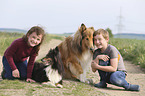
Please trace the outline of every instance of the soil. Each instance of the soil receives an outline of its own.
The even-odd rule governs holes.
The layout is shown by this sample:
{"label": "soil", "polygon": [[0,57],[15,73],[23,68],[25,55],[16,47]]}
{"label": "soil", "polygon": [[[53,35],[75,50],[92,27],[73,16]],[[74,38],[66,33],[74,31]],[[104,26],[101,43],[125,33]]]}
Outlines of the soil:
{"label": "soil", "polygon": [[[95,92],[99,91],[105,93],[106,93],[107,96],[144,96],[145,92],[145,69],[140,68],[139,66],[135,65],[128,61],[124,61],[126,69],[128,73],[127,77],[126,78],[126,79],[129,83],[134,84],[140,85],[140,91],[138,92],[129,91],[125,91],[124,88],[115,86],[110,84],[107,85],[107,88],[104,89],[100,88],[96,88],[97,91]],[[52,40],[47,44],[42,45],[41,49],[40,49],[38,57],[35,59],[38,60],[45,56],[46,55],[50,48],[53,48],[63,41],[54,39]],[[88,77],[93,79],[94,82],[97,83],[99,82],[99,76],[97,72],[95,73],[94,73],[91,71],[88,72]],[[2,56],[0,56],[0,73],[2,70]],[[67,82],[68,84],[68,81],[64,81],[64,83]],[[0,78],[2,81],[1,77],[0,75]],[[91,85],[90,87],[92,87]]]}

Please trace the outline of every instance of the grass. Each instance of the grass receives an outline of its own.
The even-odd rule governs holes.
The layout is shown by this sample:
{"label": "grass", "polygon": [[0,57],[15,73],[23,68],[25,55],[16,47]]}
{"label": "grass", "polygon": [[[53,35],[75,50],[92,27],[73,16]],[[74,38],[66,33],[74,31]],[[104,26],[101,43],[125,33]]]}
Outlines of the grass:
{"label": "grass", "polygon": [[114,45],[120,52],[125,60],[131,61],[133,64],[139,65],[143,68],[145,68],[145,62],[144,64],[145,60],[145,46],[144,48],[145,42],[144,42],[145,40],[128,39],[121,39],[113,38],[110,40],[110,44]]}
{"label": "grass", "polygon": [[[10,82],[8,81],[10,80],[4,80],[0,82],[1,86],[0,85],[0,89],[24,89],[25,85],[24,83],[17,81],[19,80],[14,80]],[[7,83],[7,84],[6,85],[6,83]]]}
{"label": "grass", "polygon": [[64,88],[55,88],[50,86],[38,84],[36,83],[28,83],[23,81],[15,80],[4,80],[0,82],[0,94],[1,94],[0,96],[14,96],[12,95],[19,96],[104,96],[106,94],[99,91],[97,91],[97,89],[90,85],[84,83],[72,81],[63,81],[66,82],[62,85],[64,85]]}
{"label": "grass", "polygon": [[[115,46],[120,52],[125,60],[128,60],[135,64],[139,65],[143,68],[145,68],[145,63],[144,65],[145,59],[145,46],[144,48],[145,42],[144,42],[145,40],[127,39],[111,38],[109,43]],[[12,33],[0,32],[0,55],[3,56],[4,52],[6,49],[7,48],[9,47],[12,42],[13,41],[18,38],[20,38],[25,34],[21,33]],[[51,39],[58,39],[63,40],[64,38],[64,36],[53,35],[51,34],[46,34],[46,36],[44,42],[44,43],[48,43]]]}
{"label": "grass", "polygon": [[23,34],[17,33],[10,33],[0,32],[0,55],[2,56],[7,47],[13,42],[11,41],[15,41],[14,40],[23,36]]}
{"label": "grass", "polygon": [[[66,80],[62,81],[64,82],[63,85],[64,87],[60,89],[61,88],[55,88],[50,86],[38,84],[39,83],[28,83],[24,81],[14,80],[2,80],[4,81],[0,81],[0,96],[108,96],[108,94],[98,91],[97,89],[90,85],[83,83],[75,81],[70,81]],[[145,46],[144,48],[145,43],[144,40],[126,39],[121,39],[113,38],[111,39],[110,40],[110,44],[114,45],[120,52],[122,55],[124,59],[131,61],[135,64],[137,64],[144,68],[145,68],[145,63],[144,65],[145,59]],[[15,33],[9,35],[9,34],[1,35],[3,33],[0,33],[0,55],[2,56],[7,47],[11,44],[12,41],[23,36],[25,34],[21,34]],[[51,39],[59,39],[63,40],[63,37],[49,34],[47,34],[45,39],[44,43],[48,43]],[[92,78],[94,79],[91,74],[87,73],[88,74],[87,78]]]}

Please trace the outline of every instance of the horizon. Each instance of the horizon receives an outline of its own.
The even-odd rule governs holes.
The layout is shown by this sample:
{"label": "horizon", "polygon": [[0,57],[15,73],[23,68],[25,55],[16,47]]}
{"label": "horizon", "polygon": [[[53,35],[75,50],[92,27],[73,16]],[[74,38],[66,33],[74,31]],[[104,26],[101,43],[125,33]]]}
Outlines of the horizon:
{"label": "horizon", "polygon": [[[27,33],[28,30],[25,30],[25,29],[18,29],[18,28],[0,28],[0,32],[14,32],[14,31],[12,31],[12,30],[16,30],[19,33],[20,32],[20,33]],[[129,35],[132,35],[132,34],[145,35],[145,33],[115,33],[115,34],[112,33],[113,35],[119,35],[119,34],[123,34],[126,35],[129,34]],[[48,34],[72,34],[76,32],[64,32],[64,33],[48,33]],[[20,30],[23,31],[23,32],[20,32]],[[8,30],[11,30],[11,31],[8,31]],[[25,31],[25,32],[24,32]]]}

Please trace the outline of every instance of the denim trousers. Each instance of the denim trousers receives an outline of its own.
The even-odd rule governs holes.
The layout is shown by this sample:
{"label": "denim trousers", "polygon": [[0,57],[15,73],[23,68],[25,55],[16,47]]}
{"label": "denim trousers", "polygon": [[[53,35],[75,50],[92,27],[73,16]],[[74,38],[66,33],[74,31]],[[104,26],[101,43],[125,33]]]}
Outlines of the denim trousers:
{"label": "denim trousers", "polygon": [[[17,78],[23,80],[27,78],[27,60],[26,60],[22,62],[14,62],[16,66],[19,71],[20,75],[20,78]],[[12,76],[12,70],[5,56],[3,56],[3,61],[2,59],[4,70],[5,68],[5,72],[4,76],[6,79],[10,79],[11,80],[16,79],[16,78]]]}
{"label": "denim trousers", "polygon": [[[126,89],[130,88],[129,87],[129,83],[125,80],[126,76],[124,72],[122,71],[111,72],[107,72],[99,70],[98,70],[100,78],[100,81],[103,81],[107,83],[112,84],[117,86],[122,87]],[[101,60],[101,64],[98,65],[107,66],[109,65],[108,62],[102,62]]]}

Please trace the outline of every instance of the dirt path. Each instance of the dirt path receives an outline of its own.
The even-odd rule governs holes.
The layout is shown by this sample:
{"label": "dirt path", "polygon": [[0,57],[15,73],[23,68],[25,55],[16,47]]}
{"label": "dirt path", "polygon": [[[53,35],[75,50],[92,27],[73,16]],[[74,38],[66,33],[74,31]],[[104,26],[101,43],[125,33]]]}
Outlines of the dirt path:
{"label": "dirt path", "polygon": [[[108,84],[106,89],[101,89],[95,88],[104,93],[110,94],[108,95],[112,96],[145,96],[145,73],[144,69],[143,69],[138,66],[131,64],[132,63],[128,61],[124,61],[126,69],[128,72],[128,77],[127,75],[126,79],[129,83],[134,84],[140,85],[141,89],[140,92],[126,91],[125,92],[124,88],[119,87],[109,84]],[[96,82],[99,82],[99,74],[97,73],[91,73],[96,75],[97,74]]]}
{"label": "dirt path", "polygon": [[[128,61],[124,61],[126,68],[128,72],[128,76],[126,78],[127,81],[132,84],[136,84],[140,85],[141,89],[140,92],[137,92],[125,91],[123,88],[108,84],[108,88],[104,89],[102,89],[96,88],[97,91],[95,92],[100,91],[107,94],[105,95],[107,96],[144,96],[145,92],[145,70],[141,69],[140,67],[132,64]],[[53,48],[60,43],[62,42],[59,40],[52,40],[48,43],[50,44],[44,44],[41,48],[40,52],[37,58],[37,60],[40,59],[45,56],[50,48]],[[93,81],[97,82],[95,83],[99,82],[99,76],[97,72],[96,73],[92,73],[91,71],[89,72],[88,73],[88,77],[93,78]],[[1,62],[2,58],[0,55],[0,73],[2,69],[2,64]],[[64,83],[67,82],[69,81],[64,81]],[[90,93],[94,93],[95,94],[94,92],[90,92]]]}
{"label": "dirt path", "polygon": [[39,53],[39,54],[36,59],[37,60],[41,59],[42,58],[47,54],[50,49],[50,48],[54,48],[63,41],[55,39],[53,39],[47,44],[43,44],[45,45],[41,46]]}

